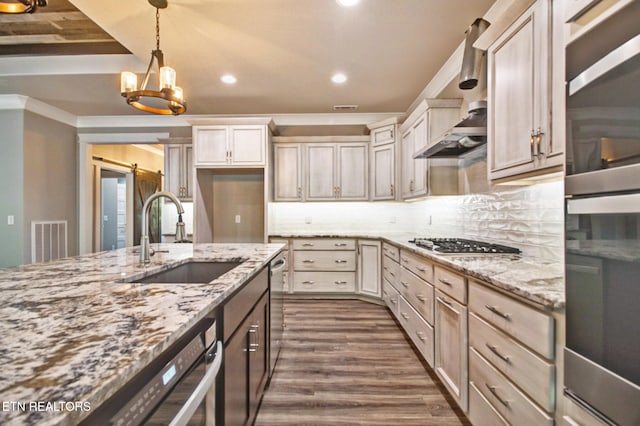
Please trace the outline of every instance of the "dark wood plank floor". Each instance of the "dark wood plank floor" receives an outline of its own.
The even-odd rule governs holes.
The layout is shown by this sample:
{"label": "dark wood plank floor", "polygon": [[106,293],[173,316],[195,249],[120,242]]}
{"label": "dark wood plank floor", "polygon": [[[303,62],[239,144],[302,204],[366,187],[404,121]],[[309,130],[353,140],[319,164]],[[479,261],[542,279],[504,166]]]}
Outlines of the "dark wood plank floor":
{"label": "dark wood plank floor", "polygon": [[422,363],[385,307],[356,300],[329,300],[287,299],[285,303],[285,342],[274,375],[265,395],[256,421],[257,425],[454,425],[469,425],[468,421],[450,398],[430,368]]}

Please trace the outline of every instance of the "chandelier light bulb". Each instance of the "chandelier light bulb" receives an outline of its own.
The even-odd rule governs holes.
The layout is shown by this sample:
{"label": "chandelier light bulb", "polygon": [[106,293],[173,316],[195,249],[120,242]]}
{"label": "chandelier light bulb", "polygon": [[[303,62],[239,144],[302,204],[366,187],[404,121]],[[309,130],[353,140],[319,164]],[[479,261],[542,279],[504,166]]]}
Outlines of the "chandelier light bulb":
{"label": "chandelier light bulb", "polygon": [[137,90],[137,75],[131,72],[125,71],[121,73],[121,93],[125,93]]}
{"label": "chandelier light bulb", "polygon": [[183,89],[177,86],[176,86],[173,88],[174,94],[173,96],[181,101],[182,101],[184,97],[183,93]]}
{"label": "chandelier light bulb", "polygon": [[160,67],[160,88],[161,90],[166,88],[171,89],[175,88],[176,80],[176,72],[173,68],[166,66]]}

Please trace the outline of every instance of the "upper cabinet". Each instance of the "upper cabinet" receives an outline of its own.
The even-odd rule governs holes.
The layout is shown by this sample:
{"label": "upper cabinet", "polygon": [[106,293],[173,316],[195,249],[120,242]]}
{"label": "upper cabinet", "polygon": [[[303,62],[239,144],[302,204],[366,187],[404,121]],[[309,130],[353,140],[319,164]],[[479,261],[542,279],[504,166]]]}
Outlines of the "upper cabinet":
{"label": "upper cabinet", "polygon": [[368,127],[371,131],[370,135],[371,143],[369,158],[370,158],[370,184],[371,200],[375,201],[380,200],[394,200],[396,197],[396,172],[398,168],[396,165],[396,137],[398,128],[397,119],[393,118],[368,125]]}
{"label": "upper cabinet", "polygon": [[490,180],[498,180],[548,172],[552,168],[562,167],[563,139],[551,133],[552,100],[558,99],[558,107],[562,107],[561,94],[556,97],[557,88],[553,89],[552,77],[563,79],[561,64],[556,64],[556,72],[553,71],[552,28],[551,0],[538,0],[511,25],[488,49],[488,118],[487,122],[488,144],[488,171]]}
{"label": "upper cabinet", "polygon": [[246,119],[245,122],[258,121],[258,124],[210,124],[193,126],[194,162],[195,167],[266,167],[266,156],[269,134],[269,123],[263,119]]}
{"label": "upper cabinet", "polygon": [[298,143],[275,143],[273,146],[274,168],[274,191],[273,196],[275,201],[302,201],[303,196],[302,191],[302,145]]}
{"label": "upper cabinet", "polygon": [[422,101],[401,126],[401,170],[402,198],[405,199],[428,195],[429,191],[427,174],[429,161],[425,159],[414,159],[413,155],[433,138],[437,137],[454,124],[460,119],[460,110],[461,100],[455,99],[431,99]]}
{"label": "upper cabinet", "polygon": [[192,194],[193,164],[193,150],[191,144],[164,144],[164,151],[165,172],[164,182],[165,190],[173,193],[182,201],[191,201],[193,196]]}

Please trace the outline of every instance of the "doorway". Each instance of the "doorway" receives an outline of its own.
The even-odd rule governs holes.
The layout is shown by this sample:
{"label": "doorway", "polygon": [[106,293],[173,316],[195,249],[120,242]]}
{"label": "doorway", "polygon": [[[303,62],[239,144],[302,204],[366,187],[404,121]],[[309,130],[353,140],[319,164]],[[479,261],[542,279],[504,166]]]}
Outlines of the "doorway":
{"label": "doorway", "polygon": [[101,169],[101,232],[101,251],[112,250],[125,247],[126,242],[127,216],[126,218],[127,205],[126,174],[106,169]]}

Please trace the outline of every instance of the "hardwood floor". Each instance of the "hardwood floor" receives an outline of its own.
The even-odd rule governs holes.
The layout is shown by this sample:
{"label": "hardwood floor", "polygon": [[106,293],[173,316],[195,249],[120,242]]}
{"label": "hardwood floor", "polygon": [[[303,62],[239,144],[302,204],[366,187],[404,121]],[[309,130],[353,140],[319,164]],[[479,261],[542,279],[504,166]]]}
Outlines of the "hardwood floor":
{"label": "hardwood floor", "polygon": [[284,304],[286,329],[283,348],[273,377],[265,394],[255,425],[462,425],[470,424],[448,395],[428,366],[422,363],[385,307],[356,300],[332,300],[288,299]]}

